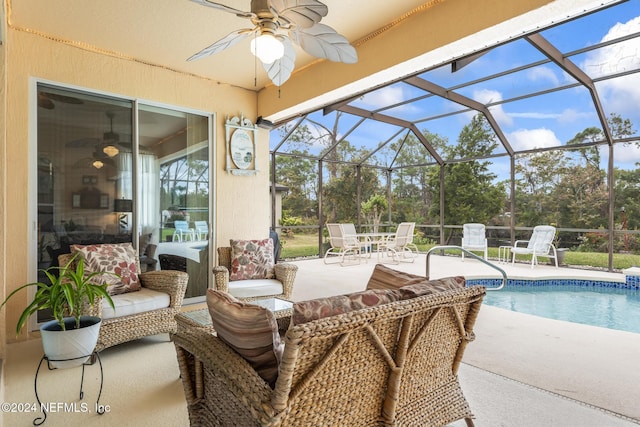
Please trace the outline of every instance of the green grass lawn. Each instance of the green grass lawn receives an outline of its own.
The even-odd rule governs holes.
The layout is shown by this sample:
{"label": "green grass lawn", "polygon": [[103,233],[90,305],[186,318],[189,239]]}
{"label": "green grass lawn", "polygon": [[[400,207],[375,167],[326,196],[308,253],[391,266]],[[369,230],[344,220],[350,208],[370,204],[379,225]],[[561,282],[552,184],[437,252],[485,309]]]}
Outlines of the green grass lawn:
{"label": "green grass lawn", "polygon": [[[281,236],[282,247],[281,258],[285,259],[289,259],[318,256],[318,238],[317,234],[296,234],[292,237]],[[604,253],[567,251],[564,260],[564,264],[574,266],[580,266],[601,268],[606,269],[608,266],[608,254]],[[630,254],[614,254],[613,261],[614,269],[619,270],[625,269],[634,266],[640,266],[640,255]],[[490,247],[488,253],[490,259],[498,260],[498,248],[494,248]],[[424,253],[430,249],[434,245],[418,245],[419,250]],[[525,261],[532,259],[526,256],[517,256],[515,259]],[[456,254],[460,255],[460,251],[448,250],[447,253]],[[546,262],[547,258],[539,258],[542,263]]]}
{"label": "green grass lawn", "polygon": [[318,254],[318,238],[317,234],[297,234],[292,237],[279,236],[282,245],[281,258],[288,258],[290,259],[295,258],[317,256]]}

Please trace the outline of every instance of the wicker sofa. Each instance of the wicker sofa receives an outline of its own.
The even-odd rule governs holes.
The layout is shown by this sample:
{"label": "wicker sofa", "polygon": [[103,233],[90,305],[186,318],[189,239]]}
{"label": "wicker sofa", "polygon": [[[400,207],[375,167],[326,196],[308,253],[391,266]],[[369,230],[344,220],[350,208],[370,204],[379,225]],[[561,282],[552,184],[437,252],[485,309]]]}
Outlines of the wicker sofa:
{"label": "wicker sofa", "polygon": [[329,425],[442,426],[464,418],[469,426],[473,426],[472,415],[457,378],[457,370],[467,343],[475,338],[472,329],[485,292],[484,287],[475,286],[436,292],[296,324],[292,322],[284,334],[284,348],[273,388],[259,376],[250,364],[209,329],[195,327],[176,333],[174,338],[191,424],[195,426],[310,426]]}
{"label": "wicker sofa", "polygon": [[296,274],[298,269],[297,265],[289,263],[275,263],[275,279],[259,279],[230,281],[229,277],[231,269],[232,257],[232,251],[231,247],[220,247],[217,249],[218,257],[218,266],[213,268],[214,284],[214,289],[229,293],[236,297],[247,301],[264,298],[273,297],[290,300]]}
{"label": "wicker sofa", "polygon": [[[151,335],[163,333],[175,333],[177,326],[174,317],[181,309],[188,281],[188,273],[176,271],[147,271],[139,274],[142,290],[135,292],[112,295],[115,307],[115,311],[102,298],[92,308],[88,308],[87,314],[103,318],[96,347],[96,352],[112,346]],[[63,254],[58,257],[59,265],[66,265],[72,258],[73,254]],[[137,271],[141,271],[139,260],[136,256]]]}

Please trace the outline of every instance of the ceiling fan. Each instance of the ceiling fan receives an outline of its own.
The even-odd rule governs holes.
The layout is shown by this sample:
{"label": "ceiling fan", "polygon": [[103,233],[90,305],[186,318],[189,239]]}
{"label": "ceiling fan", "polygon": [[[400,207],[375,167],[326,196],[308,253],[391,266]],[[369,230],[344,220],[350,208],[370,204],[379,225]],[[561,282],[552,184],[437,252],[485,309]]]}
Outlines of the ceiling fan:
{"label": "ceiling fan", "polygon": [[83,101],[77,98],[72,97],[58,94],[41,91],[38,91],[37,98],[38,106],[45,109],[51,110],[55,108],[55,102],[60,102],[70,104],[83,104]]}
{"label": "ceiling fan", "polygon": [[103,139],[93,138],[84,138],[67,142],[65,147],[74,148],[94,147],[95,150],[92,156],[94,160],[99,160],[104,162],[105,158],[109,160],[119,154],[122,149],[129,152],[131,151],[131,143],[120,142],[119,134],[113,131],[113,120],[116,114],[112,111],[108,111],[104,114],[110,119],[110,130],[103,132]]}
{"label": "ceiling fan", "polygon": [[81,158],[74,163],[74,167],[83,168],[88,168],[92,167],[96,169],[102,169],[105,165],[116,169],[116,163],[114,159],[97,147],[94,151],[90,156]]}
{"label": "ceiling fan", "polygon": [[357,62],[357,52],[345,37],[337,33],[333,28],[318,22],[329,13],[326,5],[316,0],[251,0],[251,12],[246,12],[218,3],[206,0],[190,0],[196,3],[230,13],[240,17],[249,19],[254,27],[236,30],[187,59],[189,61],[199,59],[222,51],[253,35],[251,50],[260,60],[269,77],[275,85],[280,86],[289,79],[295,65],[295,52],[292,42],[298,45],[309,54],[336,62],[353,63]]}

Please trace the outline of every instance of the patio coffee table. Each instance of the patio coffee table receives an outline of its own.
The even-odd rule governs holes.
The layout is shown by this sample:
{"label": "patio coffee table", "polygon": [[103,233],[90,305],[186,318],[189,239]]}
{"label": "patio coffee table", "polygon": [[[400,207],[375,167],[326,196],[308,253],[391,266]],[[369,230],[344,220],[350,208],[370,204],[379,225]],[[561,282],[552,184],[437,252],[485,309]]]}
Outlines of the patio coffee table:
{"label": "patio coffee table", "polygon": [[[212,332],[215,332],[209,312],[208,308],[181,312],[175,316],[178,333],[192,328],[203,328],[208,329]],[[278,322],[279,329],[284,329],[288,328],[288,324],[293,310],[293,302],[277,298],[267,298],[251,301],[250,303],[262,306],[273,312],[275,317]]]}

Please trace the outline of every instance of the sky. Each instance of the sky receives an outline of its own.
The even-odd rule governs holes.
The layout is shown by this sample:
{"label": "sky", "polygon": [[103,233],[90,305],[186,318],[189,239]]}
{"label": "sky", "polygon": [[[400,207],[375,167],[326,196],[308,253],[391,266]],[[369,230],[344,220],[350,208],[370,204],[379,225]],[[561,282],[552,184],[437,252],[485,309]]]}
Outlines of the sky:
{"label": "sky", "polygon": [[[517,151],[538,148],[560,146],[588,127],[601,127],[590,93],[583,85],[526,99],[517,98],[533,92],[549,90],[577,81],[559,67],[549,62],[511,74],[459,88],[455,86],[526,64],[546,59],[544,55],[524,39],[519,39],[491,50],[457,72],[452,74],[449,64],[424,73],[419,76],[444,88],[454,88],[455,92],[484,104],[497,103],[489,108],[512,147]],[[416,101],[395,108],[382,110],[381,113],[415,122],[420,130],[425,130],[445,137],[454,145],[463,126],[468,123],[473,113],[458,114],[431,120],[420,120],[461,110],[460,105],[435,97],[416,99],[426,93],[406,83],[396,83],[366,95],[350,104],[369,109],[379,109],[412,99]],[[576,52],[586,47],[625,35],[640,32],[640,0],[631,0],[591,15],[542,31],[541,35],[563,53]],[[616,73],[640,69],[640,36],[627,41],[588,52],[572,55],[569,59],[590,77],[596,79]],[[597,82],[596,89],[606,116],[614,112],[632,121],[636,138],[640,135],[640,72]],[[366,125],[347,135],[348,130],[358,119],[345,119],[341,132],[352,145],[373,148],[396,133],[397,128],[384,124],[367,121]],[[624,146],[620,144],[615,148],[616,167],[631,168],[640,160],[640,149],[632,145]],[[508,160],[495,162],[502,169],[499,174],[508,173]],[[602,158],[604,169],[608,160],[608,150],[604,147]],[[331,118],[316,114],[315,119],[329,122]]]}

